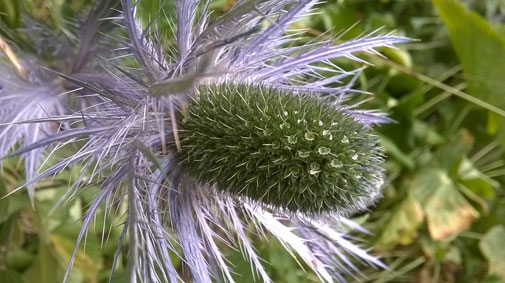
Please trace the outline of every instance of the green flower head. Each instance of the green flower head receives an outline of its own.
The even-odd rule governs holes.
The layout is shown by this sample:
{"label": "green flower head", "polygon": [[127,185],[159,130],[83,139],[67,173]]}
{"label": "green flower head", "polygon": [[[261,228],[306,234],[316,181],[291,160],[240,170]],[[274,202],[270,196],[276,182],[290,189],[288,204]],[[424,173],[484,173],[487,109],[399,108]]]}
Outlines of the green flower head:
{"label": "green flower head", "polygon": [[259,86],[219,84],[201,87],[194,99],[189,102],[186,116],[179,114],[181,147],[178,157],[184,167],[201,182],[214,186],[218,191],[234,196],[245,197],[280,210],[313,214],[332,212],[347,214],[356,210],[373,201],[381,187],[383,154],[376,137],[368,126],[362,124],[346,112],[308,94],[294,94],[281,90]]}

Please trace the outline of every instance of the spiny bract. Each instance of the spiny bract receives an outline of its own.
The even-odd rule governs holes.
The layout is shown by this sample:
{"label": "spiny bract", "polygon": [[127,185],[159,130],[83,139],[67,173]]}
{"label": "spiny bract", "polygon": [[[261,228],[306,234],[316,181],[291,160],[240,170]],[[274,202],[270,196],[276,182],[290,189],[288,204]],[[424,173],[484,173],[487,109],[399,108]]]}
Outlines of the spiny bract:
{"label": "spiny bract", "polygon": [[347,214],[361,208],[378,195],[382,181],[382,151],[378,144],[378,140],[369,127],[358,122],[346,112],[307,94],[293,95],[280,90],[258,86],[220,84],[200,87],[196,97],[189,101],[186,113],[179,116],[181,150],[179,157],[186,169],[201,182],[215,186],[217,190],[233,196],[246,197],[274,208],[292,212],[315,213],[333,212]]}

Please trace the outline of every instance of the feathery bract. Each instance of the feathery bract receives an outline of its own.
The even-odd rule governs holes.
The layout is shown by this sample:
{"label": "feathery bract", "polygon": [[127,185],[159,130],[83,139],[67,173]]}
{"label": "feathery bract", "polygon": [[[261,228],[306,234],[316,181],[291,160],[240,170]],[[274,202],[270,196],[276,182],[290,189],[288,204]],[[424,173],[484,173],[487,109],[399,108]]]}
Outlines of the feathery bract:
{"label": "feathery bract", "polygon": [[[25,138],[23,144],[8,156],[47,152],[79,139],[83,140],[76,152],[27,180],[30,186],[77,163],[82,164],[84,169],[65,195],[67,201],[91,184],[98,183],[100,188],[83,219],[83,227],[76,242],[79,246],[102,203],[108,213],[113,213],[111,204],[126,202],[124,229],[118,245],[117,262],[124,239],[128,237],[128,282],[177,282],[182,279],[171,259],[174,254],[182,257],[195,283],[206,283],[218,278],[229,283],[237,279],[223,249],[229,246],[241,250],[263,282],[271,281],[250,239],[253,234],[272,234],[290,252],[303,260],[323,282],[344,281],[347,276],[359,276],[359,270],[346,255],[357,258],[363,263],[384,267],[380,261],[350,241],[346,231],[359,226],[342,217],[363,209],[378,199],[383,185],[382,152],[372,131],[372,124],[388,121],[383,115],[344,104],[349,96],[359,91],[351,89],[361,70],[342,70],[331,59],[342,58],[363,62],[355,52],[376,52],[375,48],[406,42],[406,38],[376,32],[342,43],[317,39],[304,45],[297,44],[304,33],[287,30],[292,24],[314,10],[317,0],[240,0],[227,12],[211,21],[208,1],[176,0],[176,23],[160,12],[147,26],[142,27],[136,17],[139,1],[121,0],[122,14],[116,15],[116,1],[102,1],[81,27],[81,39],[72,51],[61,53],[61,66],[70,59],[72,68],[58,68],[47,64],[62,89],[47,91],[53,97],[43,102],[59,106],[62,100],[67,111],[51,111],[11,118],[1,111],[0,145],[3,155],[16,144],[5,129]],[[167,46],[161,36],[160,21],[169,21],[176,44]],[[31,139],[38,127],[48,124],[53,130]],[[114,26],[127,34],[127,39],[113,32]],[[107,31],[100,30],[101,24],[108,21],[116,25],[107,25]],[[6,75],[2,74],[1,83],[8,84]]]}

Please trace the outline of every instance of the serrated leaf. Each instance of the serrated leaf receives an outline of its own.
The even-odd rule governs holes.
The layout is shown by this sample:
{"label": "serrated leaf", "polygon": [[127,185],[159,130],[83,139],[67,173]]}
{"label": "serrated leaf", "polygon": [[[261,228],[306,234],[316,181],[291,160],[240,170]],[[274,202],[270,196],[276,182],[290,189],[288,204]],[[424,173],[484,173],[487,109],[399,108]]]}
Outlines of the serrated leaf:
{"label": "serrated leaf", "polygon": [[439,169],[428,169],[419,173],[416,177],[413,183],[413,189],[414,197],[421,203],[426,216],[429,232],[432,238],[436,240],[442,240],[455,234],[468,229],[471,224],[479,215],[478,213],[459,191],[453,180],[443,171]]}
{"label": "serrated leaf", "polygon": [[484,256],[486,257],[489,263],[489,267],[488,274],[492,275],[496,275],[500,276],[502,280],[505,280],[505,227],[501,225],[493,228],[489,231],[486,234],[479,243],[479,247]]}

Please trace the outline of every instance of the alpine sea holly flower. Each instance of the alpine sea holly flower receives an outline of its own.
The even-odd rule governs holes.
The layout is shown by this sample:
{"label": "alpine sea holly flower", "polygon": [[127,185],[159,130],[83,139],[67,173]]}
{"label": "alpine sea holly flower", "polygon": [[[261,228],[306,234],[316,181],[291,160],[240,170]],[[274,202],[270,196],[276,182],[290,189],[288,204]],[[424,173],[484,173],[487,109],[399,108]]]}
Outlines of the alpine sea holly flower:
{"label": "alpine sea holly flower", "polygon": [[[208,1],[176,0],[177,23],[174,33],[176,47],[164,46],[159,28],[163,18],[154,19],[147,27],[141,27],[136,18],[138,1],[133,6],[130,0],[122,0],[122,16],[110,18],[126,31],[128,39],[121,39],[127,48],[115,48],[115,57],[104,62],[105,70],[99,74],[60,75],[70,83],[78,86],[90,95],[79,100],[85,105],[73,114],[52,118],[73,127],[26,145],[15,154],[22,154],[55,144],[64,144],[79,138],[88,138],[79,150],[33,178],[30,184],[80,162],[88,171],[69,189],[68,196],[76,195],[88,182],[99,180],[102,186],[84,218],[84,224],[78,239],[79,245],[102,202],[110,210],[112,203],[127,201],[127,216],[119,245],[129,236],[128,270],[130,282],[178,282],[181,278],[171,260],[171,254],[179,255],[191,271],[193,282],[211,282],[213,278],[233,283],[235,277],[223,251],[223,244],[239,248],[250,262],[262,282],[271,282],[250,240],[251,233],[272,234],[288,251],[300,257],[323,282],[344,281],[346,275],[355,276],[360,272],[345,255],[350,255],[372,265],[384,267],[380,261],[352,243],[344,231],[359,227],[342,217],[364,209],[380,196],[383,183],[382,153],[370,125],[385,120],[383,116],[343,104],[353,92],[351,86],[360,70],[346,71],[334,65],[330,59],[341,58],[360,61],[355,52],[376,52],[374,48],[405,42],[407,38],[373,33],[341,44],[330,41],[316,41],[300,46],[296,45],[301,33],[288,31],[289,27],[301,17],[311,12],[318,0],[240,0],[227,12],[211,22]],[[127,56],[135,58],[136,68],[121,66]]]}

